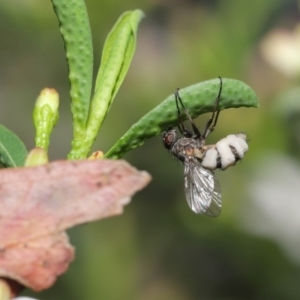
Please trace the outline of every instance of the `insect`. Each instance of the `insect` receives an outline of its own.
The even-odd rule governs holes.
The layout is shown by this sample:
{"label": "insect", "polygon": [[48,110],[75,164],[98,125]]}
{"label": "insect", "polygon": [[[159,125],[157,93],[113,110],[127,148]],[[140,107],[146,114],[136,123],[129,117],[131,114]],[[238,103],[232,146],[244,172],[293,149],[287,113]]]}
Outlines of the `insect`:
{"label": "insect", "polygon": [[[203,133],[199,131],[184,105],[179,95],[179,89],[175,93],[175,100],[178,113],[179,122],[178,129],[184,137],[179,137],[176,128],[171,128],[164,132],[162,137],[164,146],[179,160],[184,164],[184,182],[186,199],[192,211],[198,214],[205,214],[211,217],[215,217],[219,215],[222,207],[221,190],[219,182],[216,176],[212,170],[219,169],[224,170],[230,166],[235,165],[237,161],[241,160],[248,149],[247,138],[246,133],[231,134],[212,145],[206,145],[206,138],[214,129],[217,123],[220,111],[218,107],[221,98],[222,88],[222,80],[220,76],[220,88],[217,96],[212,114],[205,127]],[[192,131],[186,128],[183,122],[183,114],[185,114],[191,125]]]}

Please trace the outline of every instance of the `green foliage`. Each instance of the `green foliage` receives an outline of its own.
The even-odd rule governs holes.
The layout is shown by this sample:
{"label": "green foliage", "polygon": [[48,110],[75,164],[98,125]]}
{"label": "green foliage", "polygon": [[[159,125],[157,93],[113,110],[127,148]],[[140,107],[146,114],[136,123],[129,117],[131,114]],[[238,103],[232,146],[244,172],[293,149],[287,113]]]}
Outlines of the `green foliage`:
{"label": "green foliage", "polygon": [[2,125],[0,125],[0,162],[6,167],[16,167],[21,166],[24,164],[27,153],[27,150],[24,144],[16,134],[12,132]]}
{"label": "green foliage", "polygon": [[95,93],[91,102],[90,101],[92,82],[93,52],[91,34],[88,17],[84,0],[63,1],[57,0],[52,0],[53,6],[59,21],[60,29],[64,42],[69,69],[69,78],[71,86],[70,92],[72,104],[73,127],[74,137],[72,144],[72,149],[69,155],[69,159],[79,159],[86,158],[115,96],[129,68],[135,49],[137,28],[143,13],[139,10],[124,13],[119,19],[108,36],[103,49],[102,59],[97,78],[95,88]]}
{"label": "green foliage", "polygon": [[122,83],[130,65],[135,50],[137,27],[143,15],[142,11],[138,10],[134,10],[136,11],[124,13],[119,19],[108,36],[105,43],[103,51],[101,63],[96,82],[95,92],[91,104],[91,108],[88,121],[85,143],[86,147],[83,151],[87,155],[90,150],[90,148],[96,137],[99,129],[103,123],[104,119],[110,108],[113,100]]}
{"label": "green foliage", "polygon": [[36,102],[33,113],[33,118],[34,124],[36,131],[36,138],[35,136],[36,147],[42,148],[47,152],[50,141],[50,137],[53,129],[57,122],[59,117],[58,109],[59,105],[59,100],[57,92],[53,89],[44,89],[40,94]]}
{"label": "green foliage", "polygon": [[[73,135],[72,148],[68,156],[69,159],[82,159],[87,157],[96,138],[99,130],[126,75],[135,52],[138,26],[143,14],[140,9],[123,13],[109,34],[104,45],[101,62],[95,85],[95,93],[90,101],[92,80],[93,54],[91,32],[85,4],[83,0],[64,1],[52,0],[53,7],[59,21],[60,29],[64,42],[69,71],[71,106],[73,121]],[[108,152],[105,157],[116,159],[138,146],[142,145],[146,139],[158,134],[168,127],[178,124],[178,118],[172,95],[151,111],[129,129]],[[210,80],[181,89],[180,93],[190,114],[194,118],[201,114],[212,110],[219,87],[219,80]],[[257,106],[257,98],[253,90],[240,81],[229,79],[223,79],[222,100],[219,109],[244,106],[246,107]],[[36,129],[36,147],[41,147],[47,151],[52,130],[58,117],[58,113],[53,114],[51,108],[44,104],[43,108],[36,106],[34,113],[34,122]]]}
{"label": "green foliage", "polygon": [[86,124],[88,117],[92,84],[93,68],[93,50],[91,32],[88,16],[84,0],[52,0],[53,7],[58,19],[61,33],[64,43],[69,70],[70,91],[71,101],[71,106],[73,118],[74,136],[74,144],[78,140],[83,140],[85,135]]}
{"label": "green foliage", "polygon": [[[118,159],[127,152],[143,144],[145,140],[159,134],[167,128],[178,124],[178,113],[176,108],[174,95],[170,95],[159,105],[149,112],[130,128],[105,155],[104,157]],[[213,79],[207,81],[201,82],[179,90],[179,92],[184,104],[192,118],[196,118],[198,115],[212,111],[214,107],[215,101],[220,89],[220,79]],[[254,91],[244,83],[238,80],[222,78],[223,85],[219,110],[223,109],[243,107],[258,107],[258,99]]]}
{"label": "green foliage", "polygon": [[[73,131],[74,135],[73,139],[71,152],[69,154],[69,159],[79,159],[86,158],[117,92],[124,79],[130,65],[136,46],[136,35],[138,25],[143,15],[142,10],[137,10],[124,13],[119,19],[108,36],[103,51],[101,64],[95,86],[95,92],[92,100],[90,100],[92,83],[93,53],[91,33],[88,16],[84,0],[62,1],[53,0],[52,3],[59,22],[60,29],[64,42],[69,71],[71,106],[73,121]],[[53,110],[52,104],[47,103],[47,100],[37,101],[33,115],[34,123],[36,130],[36,146],[48,150],[52,130],[58,119],[58,94],[57,97],[57,107]],[[9,156],[9,147],[3,147],[3,153],[0,152],[6,165],[13,164],[13,159],[7,160]]]}

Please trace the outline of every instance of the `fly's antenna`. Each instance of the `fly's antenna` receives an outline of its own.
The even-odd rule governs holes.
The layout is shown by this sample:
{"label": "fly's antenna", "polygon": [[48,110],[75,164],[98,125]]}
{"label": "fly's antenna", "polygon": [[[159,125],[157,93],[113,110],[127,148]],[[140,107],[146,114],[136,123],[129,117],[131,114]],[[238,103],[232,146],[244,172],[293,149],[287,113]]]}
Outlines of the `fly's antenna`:
{"label": "fly's antenna", "polygon": [[220,111],[218,108],[221,97],[222,90],[223,84],[222,79],[220,76],[218,77],[220,80],[220,85],[219,92],[215,101],[215,106],[214,104],[213,112],[211,117],[208,121],[205,128],[203,135],[203,138],[206,138],[214,129],[217,123]]}

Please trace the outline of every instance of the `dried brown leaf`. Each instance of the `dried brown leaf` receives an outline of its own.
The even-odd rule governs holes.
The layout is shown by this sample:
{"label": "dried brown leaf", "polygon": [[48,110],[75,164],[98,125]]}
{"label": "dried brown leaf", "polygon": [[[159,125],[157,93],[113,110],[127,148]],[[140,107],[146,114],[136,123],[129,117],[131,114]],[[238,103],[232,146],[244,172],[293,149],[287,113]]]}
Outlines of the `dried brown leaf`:
{"label": "dried brown leaf", "polygon": [[98,160],[85,160],[83,161],[60,161],[37,167],[20,168],[0,170],[0,276],[12,278],[34,290],[42,290],[52,285],[58,275],[62,274],[67,268],[74,255],[64,230],[79,224],[119,214],[123,211],[123,206],[129,202],[132,195],[137,191],[141,189],[149,182],[151,177],[148,173],[138,171],[124,161]]}

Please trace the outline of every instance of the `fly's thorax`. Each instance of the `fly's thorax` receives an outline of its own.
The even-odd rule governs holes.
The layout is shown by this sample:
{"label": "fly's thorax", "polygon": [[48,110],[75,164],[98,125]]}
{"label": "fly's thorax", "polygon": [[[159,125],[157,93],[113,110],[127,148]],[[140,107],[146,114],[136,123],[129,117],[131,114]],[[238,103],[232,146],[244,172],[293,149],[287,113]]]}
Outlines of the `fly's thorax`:
{"label": "fly's thorax", "polygon": [[[178,139],[174,144],[171,150],[175,157],[177,157],[179,160],[184,161],[189,157],[196,157],[201,156],[201,153],[202,145],[204,141],[200,139],[190,138],[183,137],[183,138]],[[196,151],[198,155],[196,155],[195,152]]]}
{"label": "fly's thorax", "polygon": [[241,160],[244,156],[245,152],[248,150],[247,137],[243,132],[238,134],[231,134],[217,142],[215,145],[209,145],[205,147],[205,151],[201,159],[201,163],[203,167],[213,170],[219,168],[224,170],[231,166],[235,165],[237,161]]}

